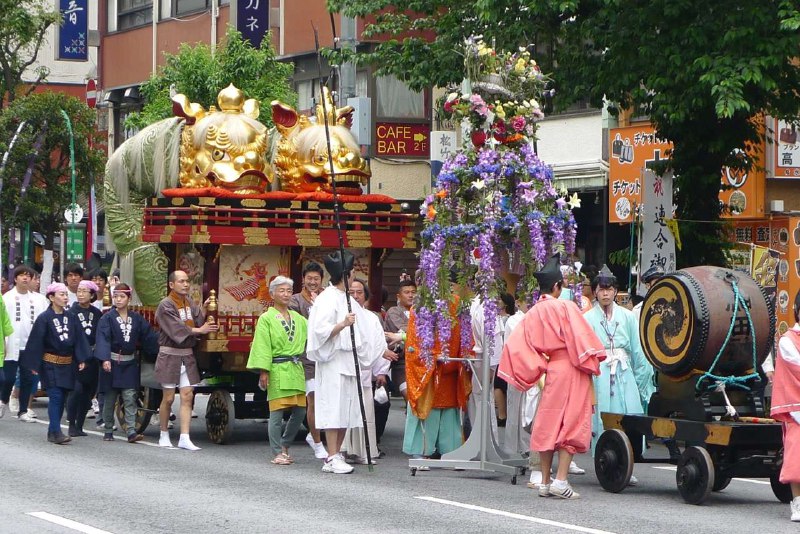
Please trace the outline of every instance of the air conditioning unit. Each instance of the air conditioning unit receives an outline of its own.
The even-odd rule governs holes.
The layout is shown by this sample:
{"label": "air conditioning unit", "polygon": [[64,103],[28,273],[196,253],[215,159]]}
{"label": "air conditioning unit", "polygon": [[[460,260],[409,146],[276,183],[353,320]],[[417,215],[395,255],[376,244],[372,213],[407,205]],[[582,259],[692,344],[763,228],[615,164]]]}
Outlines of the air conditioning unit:
{"label": "air conditioning unit", "polygon": [[775,213],[776,212],[783,212],[785,211],[784,206],[784,200],[772,200],[770,201],[769,202],[769,212]]}

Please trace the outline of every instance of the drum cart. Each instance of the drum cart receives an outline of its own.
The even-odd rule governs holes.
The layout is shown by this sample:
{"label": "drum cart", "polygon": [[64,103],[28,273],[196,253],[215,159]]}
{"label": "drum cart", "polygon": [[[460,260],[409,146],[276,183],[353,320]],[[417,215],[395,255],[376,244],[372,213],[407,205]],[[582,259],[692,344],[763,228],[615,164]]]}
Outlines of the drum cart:
{"label": "drum cart", "polygon": [[[778,481],[782,455],[782,426],[776,422],[698,421],[640,415],[626,415],[603,413],[602,418],[605,430],[599,438],[595,452],[595,469],[598,480],[605,490],[618,494],[627,487],[635,463],[669,463],[677,466],[676,478],[677,490],[688,504],[702,504],[712,492],[724,490],[734,477],[769,478],[773,493],[781,502],[788,503],[793,499],[789,485]],[[667,458],[644,458],[642,454],[643,437],[673,439],[687,444],[679,460]]]}

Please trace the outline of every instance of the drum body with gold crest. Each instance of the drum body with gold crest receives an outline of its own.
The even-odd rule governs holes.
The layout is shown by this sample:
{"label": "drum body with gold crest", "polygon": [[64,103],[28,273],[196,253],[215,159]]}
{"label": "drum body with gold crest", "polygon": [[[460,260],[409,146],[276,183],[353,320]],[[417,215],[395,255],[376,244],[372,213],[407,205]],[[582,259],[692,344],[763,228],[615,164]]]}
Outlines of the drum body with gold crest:
{"label": "drum body with gold crest", "polygon": [[[751,277],[744,273],[714,266],[699,266],[680,270],[663,277],[652,286],[643,303],[640,325],[640,336],[645,355],[658,372],[673,380],[684,380],[710,369],[721,348],[725,347],[713,371],[717,376],[742,376],[753,370],[753,337],[755,337],[756,360],[762,362],[772,347],[775,330],[775,316],[762,289]],[[732,281],[735,281],[739,292],[748,304],[751,322],[740,305],[733,321],[735,297]]]}

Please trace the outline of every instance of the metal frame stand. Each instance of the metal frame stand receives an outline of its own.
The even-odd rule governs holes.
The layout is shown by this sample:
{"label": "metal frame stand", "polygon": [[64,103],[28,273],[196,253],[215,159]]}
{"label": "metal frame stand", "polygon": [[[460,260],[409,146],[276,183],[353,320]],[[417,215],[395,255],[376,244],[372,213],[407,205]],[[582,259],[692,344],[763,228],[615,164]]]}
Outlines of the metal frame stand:
{"label": "metal frame stand", "polygon": [[481,362],[478,399],[476,420],[472,422],[473,426],[469,437],[461,447],[449,453],[442,455],[441,459],[409,459],[409,467],[413,477],[421,467],[440,469],[473,470],[496,472],[512,475],[511,484],[517,484],[517,475],[525,475],[529,460],[516,453],[510,454],[502,449],[497,442],[491,428],[490,412],[491,404],[491,374],[489,357],[479,359],[457,358],[448,359],[448,361],[467,361],[476,377],[474,362]]}

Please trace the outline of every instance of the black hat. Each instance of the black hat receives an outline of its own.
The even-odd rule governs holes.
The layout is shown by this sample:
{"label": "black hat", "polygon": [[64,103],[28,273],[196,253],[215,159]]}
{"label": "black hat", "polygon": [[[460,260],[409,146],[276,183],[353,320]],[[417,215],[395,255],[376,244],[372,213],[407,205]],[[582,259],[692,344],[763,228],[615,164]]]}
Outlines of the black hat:
{"label": "black hat", "polygon": [[643,273],[641,277],[643,282],[649,283],[650,282],[658,279],[665,275],[665,271],[660,264],[653,265]]}
{"label": "black hat", "polygon": [[612,287],[617,288],[617,280],[615,276],[605,264],[604,264],[602,268],[598,274],[595,278],[592,283],[592,290],[594,291],[598,286],[603,287]]}
{"label": "black hat", "polygon": [[344,262],[339,249],[324,258],[325,267],[332,279],[341,279],[343,273],[352,271],[354,264],[354,255],[345,249],[344,254]]}
{"label": "black hat", "polygon": [[540,271],[532,273],[537,280],[539,287],[542,292],[550,292],[552,288],[555,284],[563,279],[563,276],[560,269],[560,253],[554,253],[548,260]]}

